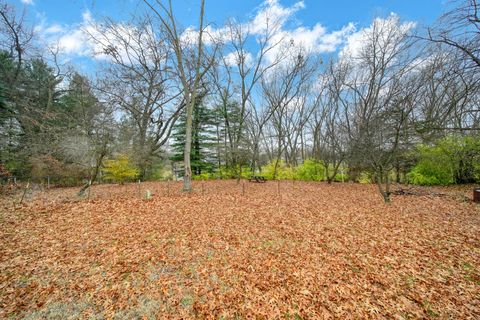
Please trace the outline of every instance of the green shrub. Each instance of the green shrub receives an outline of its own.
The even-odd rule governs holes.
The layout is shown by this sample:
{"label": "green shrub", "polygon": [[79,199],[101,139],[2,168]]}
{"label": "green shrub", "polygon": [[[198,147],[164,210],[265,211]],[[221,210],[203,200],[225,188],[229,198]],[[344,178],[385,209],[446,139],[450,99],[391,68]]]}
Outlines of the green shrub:
{"label": "green shrub", "polygon": [[452,158],[449,150],[445,149],[447,141],[444,141],[435,146],[429,146],[421,145],[417,147],[419,155],[419,160],[412,170],[407,175],[407,179],[409,183],[420,185],[448,185],[454,183],[454,170],[455,162]]}
{"label": "green shrub", "polygon": [[251,167],[247,166],[243,167],[242,166],[242,170],[241,175],[242,179],[250,179],[250,178],[253,174],[252,169],[251,171]]}
{"label": "green shrub", "polygon": [[[262,176],[269,180],[279,179],[280,180],[292,180],[296,178],[295,168],[286,165],[283,160],[278,161],[274,160],[262,167]],[[276,174],[274,173],[276,168]]]}
{"label": "green shrub", "polygon": [[373,182],[373,178],[371,173],[366,171],[361,171],[358,177],[358,182],[362,184],[371,184]]}
{"label": "green shrub", "polygon": [[214,174],[208,173],[201,173],[203,174],[195,175],[192,178],[192,179],[198,181],[204,180],[208,180],[215,179]]}
{"label": "green shrub", "polygon": [[161,180],[163,181],[168,180],[172,180],[173,178],[173,174],[171,166],[167,165],[163,164],[165,163],[158,162],[153,165],[150,171],[149,179],[154,180]]}
{"label": "green shrub", "polygon": [[334,181],[339,182],[344,182],[348,181],[349,177],[347,173],[345,172],[343,172],[343,173],[339,171],[339,173],[338,171],[334,178]]}
{"label": "green shrub", "polygon": [[[296,172],[296,179],[306,181],[320,181],[325,180],[325,167],[322,163],[317,160],[313,159],[306,159],[302,164],[297,167]],[[341,181],[341,176],[340,179]]]}
{"label": "green shrub", "polygon": [[106,180],[120,183],[124,183],[126,181],[133,180],[139,175],[139,171],[130,161],[128,157],[124,155],[121,155],[115,159],[105,161],[104,167],[102,171],[105,175]]}
{"label": "green shrub", "polygon": [[[205,172],[198,175],[195,175],[191,178],[194,180],[205,180],[228,179],[237,179],[237,171],[231,168],[224,166],[220,166],[217,171],[213,172]],[[242,166],[241,171],[241,179],[248,179],[252,176],[252,172],[250,167],[246,166]]]}

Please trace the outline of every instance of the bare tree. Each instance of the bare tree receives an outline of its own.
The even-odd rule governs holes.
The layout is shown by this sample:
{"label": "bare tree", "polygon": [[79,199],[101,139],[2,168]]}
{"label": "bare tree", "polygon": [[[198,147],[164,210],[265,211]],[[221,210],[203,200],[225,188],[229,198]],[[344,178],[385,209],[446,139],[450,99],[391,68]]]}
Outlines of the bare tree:
{"label": "bare tree", "polygon": [[423,83],[420,89],[421,93],[418,108],[415,119],[416,123],[416,132],[421,136],[424,141],[428,142],[432,141],[448,132],[464,132],[474,130],[478,130],[478,119],[480,111],[476,102],[479,87],[478,76],[464,67],[463,62],[457,59],[455,52],[443,50],[440,46],[434,45],[429,47],[428,56],[418,69]]}
{"label": "bare tree", "polygon": [[[233,169],[236,171],[237,181],[239,181],[241,174],[241,166],[240,161],[241,153],[240,148],[245,136],[245,124],[248,114],[256,108],[253,102],[253,93],[260,80],[269,70],[273,68],[281,62],[283,58],[282,51],[282,45],[285,37],[279,36],[280,21],[275,21],[267,20],[259,35],[255,35],[248,25],[246,25],[232,20],[227,23],[225,40],[227,44],[224,48],[231,51],[223,53],[223,71],[227,73],[228,82],[226,87],[217,81],[217,92],[229,92],[232,81],[240,93],[238,98],[240,110],[238,116],[238,125],[234,127],[229,126],[230,121],[226,120],[226,129],[229,139],[229,161]],[[247,39],[252,36],[256,36],[258,51],[256,55],[252,55],[247,48]],[[223,113],[228,116],[228,112]]]}
{"label": "bare tree", "polygon": [[312,57],[301,52],[293,52],[292,56],[265,77],[262,81],[263,93],[273,113],[272,120],[272,125],[277,139],[276,156],[274,175],[275,176],[279,161],[283,153],[288,164],[293,165],[297,165],[298,147],[305,126],[315,107],[315,103],[309,100],[310,93],[312,88],[312,80],[316,70],[317,64]]}
{"label": "bare tree", "polygon": [[183,91],[183,98],[186,105],[186,128],[184,158],[184,191],[188,192],[192,190],[191,182],[192,174],[190,161],[192,134],[192,114],[196,103],[198,91],[201,85],[204,77],[214,62],[217,46],[210,55],[206,53],[204,36],[205,32],[204,13],[205,0],[200,0],[199,21],[198,30],[195,32],[183,33],[179,28],[173,12],[172,1],[169,0],[167,5],[158,0],[154,1],[143,0],[144,2],[154,13],[165,32],[165,38],[170,47],[173,51],[173,63]]}
{"label": "bare tree", "polygon": [[146,16],[127,23],[119,24],[107,19],[102,25],[96,25],[95,33],[87,29],[91,37],[102,50],[98,54],[104,54],[111,58],[105,70],[105,77],[98,88],[104,95],[108,96],[111,104],[116,104],[131,117],[137,129],[136,141],[133,147],[133,153],[140,171],[140,179],[145,178],[151,157],[158,154],[161,148],[167,141],[173,126],[179,115],[183,111],[185,104],[175,81],[169,59],[171,53],[167,43],[162,38],[163,34],[155,31],[150,17]]}
{"label": "bare tree", "polygon": [[348,143],[347,131],[348,133],[347,120],[348,115],[344,112],[348,107],[348,102],[344,96],[346,88],[346,77],[348,73],[348,65],[341,62],[334,63],[332,60],[327,69],[321,78],[321,87],[318,94],[317,101],[318,106],[315,111],[312,118],[313,154],[315,158],[322,161],[325,167],[327,183],[331,183],[334,180],[339,170],[347,155]]}
{"label": "bare tree", "polygon": [[438,26],[428,29],[428,39],[433,42],[443,44],[458,50],[462,53],[462,58],[471,61],[476,69],[480,68],[480,3],[476,0],[457,0],[452,2],[455,6],[452,10],[444,14],[441,18]]}
{"label": "bare tree", "polygon": [[9,81],[13,83],[17,80],[25,57],[26,51],[31,45],[33,37],[33,31],[25,22],[25,10],[19,16],[13,7],[1,1],[0,6],[0,50],[4,50],[9,53],[10,57],[16,61],[16,65],[13,72],[10,75]]}
{"label": "bare tree", "polygon": [[346,113],[349,117],[348,122],[351,162],[356,161],[365,165],[372,170],[380,192],[386,202],[390,201],[390,187],[391,181],[390,174],[394,167],[395,160],[398,155],[403,135],[407,135],[409,120],[415,104],[410,93],[414,92],[418,87],[404,85],[413,82],[414,57],[411,56],[412,41],[408,36],[409,26],[401,23],[397,16],[392,16],[387,19],[375,19],[370,28],[365,30],[363,36],[364,43],[360,51],[346,57],[353,62],[347,83],[350,99]]}

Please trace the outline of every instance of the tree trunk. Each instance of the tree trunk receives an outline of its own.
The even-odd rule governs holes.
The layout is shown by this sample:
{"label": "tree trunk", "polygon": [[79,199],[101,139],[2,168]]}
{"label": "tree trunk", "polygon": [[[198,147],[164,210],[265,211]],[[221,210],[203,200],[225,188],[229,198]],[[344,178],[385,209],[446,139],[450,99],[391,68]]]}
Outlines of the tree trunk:
{"label": "tree trunk", "polygon": [[103,152],[99,157],[97,160],[96,165],[92,174],[88,182],[84,185],[82,187],[77,194],[78,196],[82,196],[84,193],[95,181],[97,177],[104,158],[106,154],[106,152]]}
{"label": "tree trunk", "polygon": [[188,192],[192,192],[191,177],[192,179],[191,162],[190,160],[191,156],[191,151],[192,129],[192,118],[195,101],[195,97],[191,94],[187,105],[186,116],[186,132],[185,136],[184,159],[184,182],[183,191]]}
{"label": "tree trunk", "polygon": [[238,169],[237,181],[237,185],[239,184],[241,179],[242,173],[242,166],[243,165],[239,164]]}
{"label": "tree trunk", "polygon": [[336,163],[334,161],[333,166],[333,172],[331,176],[328,173],[328,168],[327,171],[327,180],[328,184],[331,184],[334,180],[338,172],[340,166],[342,162],[343,161],[340,161]]}
{"label": "tree trunk", "polygon": [[[377,177],[376,179],[379,191],[383,198],[385,203],[390,203],[391,201],[390,194],[391,196],[390,187],[390,183],[388,175],[388,170],[385,174],[382,169],[380,172],[377,172]],[[383,184],[385,184],[385,189],[383,185]]]}

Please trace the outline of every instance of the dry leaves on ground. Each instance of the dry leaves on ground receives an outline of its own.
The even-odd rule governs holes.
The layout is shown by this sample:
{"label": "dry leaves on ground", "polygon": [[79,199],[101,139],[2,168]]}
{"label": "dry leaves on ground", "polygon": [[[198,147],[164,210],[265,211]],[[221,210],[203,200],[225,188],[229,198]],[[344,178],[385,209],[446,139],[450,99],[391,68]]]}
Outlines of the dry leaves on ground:
{"label": "dry leaves on ground", "polygon": [[[452,197],[394,195],[392,204],[384,205],[374,186],[353,184],[336,184],[289,182],[258,184],[230,181],[196,182],[194,194],[181,194],[179,183],[152,183],[93,186],[89,199],[75,199],[76,189],[54,189],[32,195],[13,212],[11,199],[3,199],[0,221],[0,318],[53,319],[76,318],[107,319],[203,318],[214,319],[411,319],[415,318],[474,319],[480,317],[480,208],[475,204]],[[142,199],[146,189],[153,193],[151,200]],[[446,189],[442,192],[457,192]]]}

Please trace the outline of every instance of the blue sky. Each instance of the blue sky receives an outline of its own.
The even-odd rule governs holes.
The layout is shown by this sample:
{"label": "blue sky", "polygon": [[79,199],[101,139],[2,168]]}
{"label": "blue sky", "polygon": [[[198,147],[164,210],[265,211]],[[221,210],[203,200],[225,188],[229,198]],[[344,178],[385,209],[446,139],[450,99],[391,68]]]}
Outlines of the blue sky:
{"label": "blue sky", "polygon": [[[206,18],[214,28],[220,28],[229,17],[233,17],[240,21],[245,22],[254,19],[262,9],[270,13],[285,12],[286,18],[282,30],[289,32],[294,37],[300,36],[314,47],[323,46],[327,48],[318,52],[336,52],[346,42],[349,35],[369,26],[374,17],[385,17],[394,12],[403,21],[413,22],[420,28],[430,25],[447,9],[448,2],[444,0],[392,0],[388,1],[374,0],[256,0],[206,0]],[[69,59],[82,69],[91,67],[85,46],[86,40],[79,31],[87,22],[98,21],[107,16],[117,21],[127,20],[134,13],[142,10],[141,1],[130,0],[11,0],[17,9],[26,8],[29,18],[29,22],[36,26],[39,34],[48,42],[56,41],[62,44]],[[178,19],[184,27],[195,25],[200,0],[173,0],[174,6]],[[327,45],[324,39],[329,39]]]}
{"label": "blue sky", "polygon": [[[305,9],[297,13],[297,18],[307,25],[312,25],[319,22],[328,27],[337,28],[349,22],[353,22],[363,25],[368,24],[374,16],[395,12],[403,19],[416,21],[421,24],[433,22],[445,8],[446,0],[333,0],[304,0]],[[51,23],[72,24],[81,22],[83,11],[89,10],[96,15],[108,15],[119,18],[124,18],[137,8],[137,1],[129,0],[18,0],[13,1],[19,8],[27,2],[28,11],[35,16],[43,16]],[[206,0],[206,12],[210,22],[221,23],[228,17],[243,17],[253,14],[254,9],[261,4],[262,0]],[[174,4],[177,12],[182,21],[190,24],[194,22],[193,18],[195,7],[198,7],[199,0],[175,0]],[[297,0],[279,0],[280,4],[286,7],[292,6]]]}

